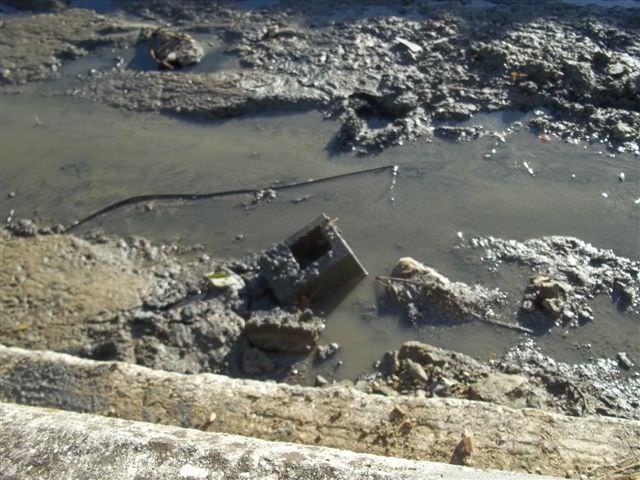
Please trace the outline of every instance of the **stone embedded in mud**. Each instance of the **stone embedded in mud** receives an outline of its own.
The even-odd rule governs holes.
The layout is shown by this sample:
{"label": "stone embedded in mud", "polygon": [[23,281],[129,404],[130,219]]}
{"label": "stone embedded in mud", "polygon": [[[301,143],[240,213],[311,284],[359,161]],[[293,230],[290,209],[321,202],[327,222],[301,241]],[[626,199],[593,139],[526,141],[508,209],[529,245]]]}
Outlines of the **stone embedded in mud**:
{"label": "stone embedded in mud", "polygon": [[28,219],[22,219],[17,222],[9,224],[7,227],[14,235],[24,237],[32,237],[38,235],[38,228],[32,220]]}
{"label": "stone embedded in mud", "polygon": [[394,304],[401,306],[410,322],[416,326],[423,323],[462,323],[482,319],[487,319],[495,316],[493,308],[499,305],[503,295],[497,290],[490,290],[478,285],[470,286],[461,282],[453,282],[435,270],[409,257],[400,259],[392,271],[392,277],[382,277],[387,298]]}
{"label": "stone embedded in mud", "polygon": [[483,363],[463,354],[442,349],[416,341],[405,342],[398,351],[385,353],[377,368],[377,374],[368,379],[368,386],[371,391],[385,393],[390,389],[402,393],[416,393],[420,391],[429,396],[465,398],[521,408],[530,407],[551,409],[573,415],[601,414],[637,418],[639,414],[640,377],[629,377],[622,375],[616,361],[608,359],[600,359],[592,363],[573,365],[564,364],[544,355],[532,340],[526,340],[508,352],[498,361]]}
{"label": "stone embedded in mud", "polygon": [[622,142],[627,141],[634,139],[636,132],[634,129],[627,124],[621,121],[619,121],[611,127],[610,132],[611,137],[613,140]]}
{"label": "stone embedded in mud", "polygon": [[565,60],[562,65],[563,81],[567,88],[579,95],[588,94],[593,87],[595,82],[595,77],[590,64],[586,62],[576,62]]}
{"label": "stone embedded in mud", "polygon": [[317,347],[316,352],[315,358],[317,362],[323,362],[327,360],[337,354],[340,349],[340,345],[336,342],[325,345],[321,345]]}
{"label": "stone embedded in mud", "polygon": [[537,309],[543,312],[552,319],[557,319],[563,314],[566,303],[569,297],[573,292],[571,285],[544,275],[538,275],[532,278],[524,293],[524,297],[522,305],[523,309],[530,312]]}
{"label": "stone embedded in mud", "polygon": [[[594,315],[589,303],[590,299],[599,294],[610,296],[620,309],[629,309],[635,315],[639,314],[640,283],[638,276],[640,265],[639,261],[617,256],[612,250],[600,249],[576,238],[556,236],[533,239],[521,242],[490,237],[472,238],[469,242],[469,247],[481,250],[481,261],[489,263],[492,270],[500,269],[503,262],[528,267],[533,272],[545,272],[545,275],[536,275],[537,280],[530,282],[525,293],[521,312],[524,321],[538,322],[537,327],[541,330],[548,329],[556,318],[561,323],[575,326],[594,320]],[[529,315],[533,310],[534,316]]]}
{"label": "stone embedded in mud", "polygon": [[269,311],[253,312],[247,321],[244,330],[244,334],[253,346],[266,351],[299,354],[309,353],[317,342],[325,327],[324,320],[314,316],[310,310],[292,313],[277,308]]}
{"label": "stone embedded in mud", "polygon": [[149,51],[154,60],[162,67],[169,69],[181,68],[199,63],[202,59],[204,55],[204,51],[201,45],[191,36],[183,32],[167,27],[160,27],[146,35]]}
{"label": "stone embedded in mud", "polygon": [[[398,391],[412,391],[416,389],[422,389],[431,396],[466,396],[466,384],[485,375],[489,370],[487,366],[466,355],[442,349],[423,343],[415,341],[410,341],[404,343],[398,351],[385,353],[379,365],[378,370],[389,386]],[[373,389],[380,390],[380,385],[376,385]]]}

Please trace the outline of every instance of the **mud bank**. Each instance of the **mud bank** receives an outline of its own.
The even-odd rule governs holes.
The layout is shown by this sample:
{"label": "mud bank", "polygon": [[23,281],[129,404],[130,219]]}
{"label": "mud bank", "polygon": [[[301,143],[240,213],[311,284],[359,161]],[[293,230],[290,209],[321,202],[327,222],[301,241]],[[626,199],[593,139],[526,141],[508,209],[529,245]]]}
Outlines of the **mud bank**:
{"label": "mud bank", "polygon": [[[329,149],[372,152],[413,139],[428,139],[438,134],[448,138],[474,138],[484,133],[451,130],[451,125],[479,113],[507,109],[548,109],[529,125],[540,134],[605,143],[622,151],[638,152],[640,132],[640,8],[583,7],[556,2],[529,4],[502,2],[494,7],[439,8],[436,2],[390,2],[352,5],[347,11],[338,3],[326,2],[312,8],[290,1],[258,9],[246,10],[205,2],[165,2],[113,2],[148,25],[170,22],[209,41],[223,44],[226,52],[240,61],[241,70],[231,73],[177,74],[164,71],[134,71],[120,62],[84,77],[66,92],[130,110],[184,113],[224,117],[249,112],[296,108],[320,108],[341,124]],[[7,51],[0,63],[3,83],[11,84],[54,77],[64,60],[101,45],[133,45],[132,24],[119,17],[95,15],[84,10],[64,10],[60,13],[4,18],[0,34]]]}
{"label": "mud bank", "polygon": [[479,468],[495,468],[579,478],[583,474],[595,478],[616,472],[633,472],[633,459],[638,457],[639,422],[593,416],[574,418],[534,409],[514,409],[494,404],[453,399],[394,397],[366,394],[345,386],[334,386],[322,389],[234,379],[210,374],[184,375],[152,370],[127,364],[96,362],[58,354],[0,347],[0,396],[2,400],[179,426],[216,432],[242,434],[264,439],[335,447],[370,453],[449,463],[465,429],[473,435],[473,451],[464,462]]}
{"label": "mud bank", "polygon": [[[83,239],[70,235],[50,235],[16,236],[4,231],[0,248],[6,267],[0,279],[2,343],[18,347],[51,350],[98,360],[118,360],[158,369],[184,373],[216,372],[245,377],[303,382],[314,377],[314,369],[336,353],[340,345],[322,345],[320,339],[326,320],[297,305],[281,307],[274,299],[262,271],[260,254],[243,261],[215,260],[200,251],[181,251],[177,246],[155,245],[141,238],[125,239],[94,234]],[[368,372],[357,385],[364,390],[394,395],[394,391],[413,395],[468,398],[517,407],[541,407],[573,415],[598,414],[634,418],[640,414],[640,377],[634,364],[637,352],[621,353],[617,359],[602,359],[571,367],[542,354],[532,339],[518,346],[502,358],[488,364],[457,353],[414,342],[384,356],[374,373]],[[462,299],[446,295],[446,287],[439,286],[445,302],[428,296],[426,319],[439,321],[452,311],[456,321],[472,321],[486,300],[482,289],[469,290]],[[602,263],[596,272],[583,271],[583,285],[597,285],[605,277],[610,284],[624,277],[602,273]],[[565,239],[553,238],[539,241],[538,246],[582,245],[582,251],[600,257],[603,251]],[[609,268],[634,275],[636,264],[608,252]],[[211,289],[209,272],[218,272],[213,279],[221,278],[225,281]],[[629,286],[635,296],[639,287],[636,277],[629,277]],[[332,377],[318,376],[314,382],[327,385]],[[420,292],[413,290],[406,298],[419,298]],[[568,263],[555,260],[548,263],[557,267]],[[470,311],[468,319],[459,312]],[[26,229],[13,228],[24,234]]]}

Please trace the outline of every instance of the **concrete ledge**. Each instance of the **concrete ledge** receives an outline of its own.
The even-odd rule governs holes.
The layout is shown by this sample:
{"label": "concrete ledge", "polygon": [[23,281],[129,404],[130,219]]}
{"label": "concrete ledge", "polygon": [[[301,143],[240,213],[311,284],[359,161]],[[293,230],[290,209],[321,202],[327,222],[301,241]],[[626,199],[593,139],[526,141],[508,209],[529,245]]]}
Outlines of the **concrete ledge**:
{"label": "concrete ledge", "polygon": [[474,467],[531,472],[575,477],[597,471],[600,476],[612,473],[640,454],[640,422],[602,417],[570,417],[533,409],[514,409],[488,403],[436,398],[389,397],[367,394],[342,386],[320,389],[237,379],[211,374],[187,375],[152,370],[130,364],[92,361],[50,352],[37,352],[0,346],[0,401],[28,404],[227,433],[245,435],[269,440],[302,443],[391,456],[448,463],[465,429],[474,433],[474,453],[468,458]]}
{"label": "concrete ledge", "polygon": [[403,479],[440,480],[444,479],[477,480],[503,479],[518,480],[550,478],[493,471],[484,471],[463,467],[362,454],[320,447],[311,447],[279,442],[271,442],[233,435],[209,433],[199,431],[47,409],[0,403],[0,470],[5,478],[71,479],[75,478],[87,480],[146,479],[151,478],[197,480],[212,479],[297,479],[332,480],[352,478],[363,479]]}

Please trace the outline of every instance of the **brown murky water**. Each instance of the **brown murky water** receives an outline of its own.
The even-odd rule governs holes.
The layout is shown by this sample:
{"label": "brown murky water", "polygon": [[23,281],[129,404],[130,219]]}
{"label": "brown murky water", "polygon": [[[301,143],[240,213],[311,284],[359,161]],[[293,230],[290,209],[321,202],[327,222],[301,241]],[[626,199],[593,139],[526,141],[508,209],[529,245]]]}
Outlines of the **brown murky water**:
{"label": "brown murky water", "polygon": [[[453,279],[492,285],[497,280],[485,269],[471,269],[456,249],[457,233],[523,239],[551,234],[572,235],[630,257],[640,256],[640,206],[633,203],[640,195],[640,159],[625,153],[612,157],[596,148],[551,141],[542,142],[525,132],[514,133],[496,147],[492,137],[461,145],[438,142],[401,146],[374,157],[328,156],[326,146],[337,128],[317,113],[251,117],[221,122],[188,122],[152,114],[130,114],[65,97],[45,97],[34,95],[0,96],[0,213],[4,217],[14,208],[16,218],[36,216],[50,222],[68,223],[120,198],[145,193],[200,192],[268,185],[277,180],[288,181],[331,175],[393,162],[400,166],[398,181],[392,193],[390,173],[358,177],[280,194],[274,202],[249,211],[243,208],[246,196],[184,204],[157,204],[150,213],[134,207],[107,214],[87,227],[102,227],[108,233],[144,235],[154,240],[204,244],[213,256],[240,256],[279,241],[322,212],[338,217],[343,233],[371,273],[330,316],[323,341],[337,341],[343,346],[340,376],[353,377],[367,368],[386,350],[397,348],[404,339],[418,338],[484,359],[501,353],[519,340],[518,334],[481,325],[426,328],[419,332],[402,325],[398,319],[375,316],[374,275],[387,274],[398,257],[409,255],[437,268]],[[596,322],[572,331],[566,340],[554,335],[539,339],[549,352],[561,360],[578,361],[593,355],[612,356],[623,349],[640,359],[640,328],[637,318],[616,312],[603,298],[595,303]],[[502,128],[500,114],[478,120]],[[593,345],[591,352],[574,346],[585,342]],[[482,156],[493,148],[497,150],[490,161]],[[305,194],[311,198],[298,204],[292,201]],[[525,160],[536,174],[532,177],[522,164]],[[627,175],[624,184],[617,180],[621,170]]]}

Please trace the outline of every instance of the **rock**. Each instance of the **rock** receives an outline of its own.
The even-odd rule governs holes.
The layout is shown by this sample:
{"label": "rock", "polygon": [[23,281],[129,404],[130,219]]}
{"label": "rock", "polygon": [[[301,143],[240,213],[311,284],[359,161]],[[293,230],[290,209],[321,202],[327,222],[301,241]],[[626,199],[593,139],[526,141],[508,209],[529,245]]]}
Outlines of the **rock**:
{"label": "rock", "polygon": [[528,382],[527,378],[523,376],[496,372],[489,375],[477,381],[469,386],[468,394],[470,399],[490,402],[502,404],[510,403],[510,398],[514,398],[514,392],[523,388]]}
{"label": "rock", "polygon": [[254,312],[246,323],[244,334],[253,346],[266,351],[300,354],[309,353],[319,338],[320,334],[324,329],[324,320],[314,316],[310,311],[291,313],[277,308],[270,311]]}
{"label": "rock", "polygon": [[610,134],[612,139],[616,141],[622,142],[634,139],[637,133],[634,129],[627,124],[620,121],[615,124],[610,130]]}
{"label": "rock", "polygon": [[397,356],[399,361],[408,359],[423,365],[429,365],[444,366],[450,359],[450,353],[446,351],[418,341],[409,341],[404,343],[398,351]]}
{"label": "rock", "polygon": [[408,320],[415,325],[423,323],[462,323],[484,318],[495,317],[494,309],[499,303],[502,295],[498,290],[491,291],[479,285],[470,286],[461,282],[453,282],[432,268],[424,265],[408,256],[400,259],[392,271],[392,276],[386,282],[385,291],[390,302],[401,306]]}
{"label": "rock", "polygon": [[185,33],[169,27],[161,27],[145,35],[146,37],[150,54],[156,62],[162,67],[169,69],[181,68],[199,63],[202,59],[204,55],[204,51],[201,45],[192,37]]}
{"label": "rock", "polygon": [[331,343],[327,345],[321,345],[317,347],[316,351],[316,355],[315,357],[317,362],[323,362],[334,356],[340,349],[340,345],[336,343]]}
{"label": "rock", "polygon": [[634,367],[634,362],[631,360],[626,352],[619,352],[616,357],[621,367],[628,370]]}
{"label": "rock", "polygon": [[418,363],[410,359],[406,358],[401,361],[401,365],[402,373],[401,378],[407,383],[421,384],[425,384],[429,381],[429,377],[422,366]]}
{"label": "rock", "polygon": [[454,450],[451,459],[449,463],[457,465],[470,465],[470,458],[474,451],[473,433],[469,430],[465,430],[460,441]]}
{"label": "rock", "polygon": [[565,61],[562,68],[564,76],[563,80],[567,88],[578,94],[583,95],[589,92],[594,87],[595,81],[594,75],[590,65],[585,62],[577,62]]}
{"label": "rock", "polygon": [[38,233],[38,228],[32,220],[26,219],[22,219],[17,222],[9,224],[8,228],[14,235],[24,237],[35,237]]}
{"label": "rock", "polygon": [[324,377],[320,375],[318,375],[315,377],[315,381],[314,383],[316,387],[322,387],[327,386],[330,382]]}
{"label": "rock", "polygon": [[569,284],[543,275],[537,275],[531,279],[524,292],[523,309],[531,311],[534,308],[540,310],[553,319],[559,318],[562,314],[566,303],[573,290]]}

